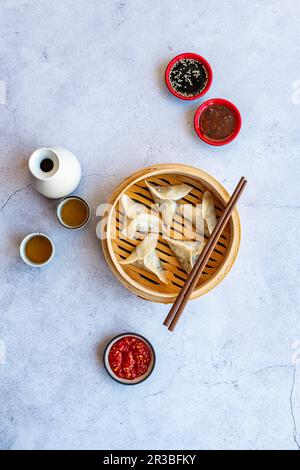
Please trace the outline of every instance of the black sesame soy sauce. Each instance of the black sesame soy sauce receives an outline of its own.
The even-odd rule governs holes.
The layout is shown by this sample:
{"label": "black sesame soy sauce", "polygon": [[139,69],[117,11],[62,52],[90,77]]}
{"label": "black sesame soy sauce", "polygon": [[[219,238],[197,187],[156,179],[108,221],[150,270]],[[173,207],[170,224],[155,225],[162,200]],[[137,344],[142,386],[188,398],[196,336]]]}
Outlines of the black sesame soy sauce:
{"label": "black sesame soy sauce", "polygon": [[202,63],[194,59],[184,58],[175,63],[173,67],[170,72],[170,81],[171,85],[176,92],[184,96],[189,97],[195,96],[201,93],[207,84],[208,78],[207,70],[205,68]]}

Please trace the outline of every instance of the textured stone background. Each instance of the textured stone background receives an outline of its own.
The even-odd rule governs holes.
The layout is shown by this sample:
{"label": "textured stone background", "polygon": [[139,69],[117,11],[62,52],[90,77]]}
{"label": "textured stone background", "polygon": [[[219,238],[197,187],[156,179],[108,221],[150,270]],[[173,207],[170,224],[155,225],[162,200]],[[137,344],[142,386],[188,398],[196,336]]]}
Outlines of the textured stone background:
{"label": "textured stone background", "polygon": [[[246,0],[129,1],[95,0],[1,0],[0,21],[1,219],[0,423],[0,448],[20,449],[74,448],[141,449],[233,449],[294,449],[300,447],[300,367],[295,363],[300,347],[299,296],[299,239],[299,150],[300,84],[299,29],[300,2],[296,1]],[[38,195],[31,186],[26,162],[33,149],[45,145],[62,145],[74,151],[82,163],[84,175],[78,192],[90,200],[94,211],[98,203],[104,202],[121,179],[142,167],[157,162],[182,162],[200,167],[215,176],[231,191],[243,173],[250,181],[239,207],[244,235],[238,260],[228,278],[210,294],[191,303],[175,334],[170,334],[161,324],[169,307],[149,303],[135,297],[115,280],[104,261],[95,232],[96,216],[86,231],[71,233],[56,224],[54,213],[55,203]],[[163,82],[164,67],[175,54],[185,51],[197,51],[210,61],[214,71],[214,84],[206,97],[221,96],[236,102],[245,120],[239,139],[225,148],[211,148],[201,143],[193,131],[192,120],[198,102],[187,103],[170,96]],[[153,342],[157,350],[157,368],[150,381],[130,389],[114,383],[104,372],[99,356],[108,337],[127,330],[141,332]],[[24,234],[38,230],[44,231],[54,238],[58,250],[54,261],[42,270],[29,269],[19,258],[18,245]]]}

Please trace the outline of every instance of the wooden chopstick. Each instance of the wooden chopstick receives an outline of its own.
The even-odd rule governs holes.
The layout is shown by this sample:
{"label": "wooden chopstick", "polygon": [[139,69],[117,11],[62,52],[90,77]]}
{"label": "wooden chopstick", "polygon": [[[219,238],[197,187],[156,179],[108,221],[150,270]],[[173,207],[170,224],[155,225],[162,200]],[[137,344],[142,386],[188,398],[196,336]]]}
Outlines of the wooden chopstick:
{"label": "wooden chopstick", "polygon": [[243,176],[239,182],[227,204],[205,246],[187,280],[177,297],[164,322],[164,325],[167,326],[170,331],[174,330],[179,319],[200,277],[211,254],[215,247],[218,240],[224,229],[247,182]]}

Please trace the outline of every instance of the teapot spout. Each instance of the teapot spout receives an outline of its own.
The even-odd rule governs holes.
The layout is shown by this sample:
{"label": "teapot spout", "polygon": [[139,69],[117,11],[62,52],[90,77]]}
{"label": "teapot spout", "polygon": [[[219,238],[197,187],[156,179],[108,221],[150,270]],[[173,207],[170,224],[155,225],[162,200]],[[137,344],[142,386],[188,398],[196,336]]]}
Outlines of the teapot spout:
{"label": "teapot spout", "polygon": [[59,159],[56,153],[52,149],[44,147],[37,150],[32,154],[29,160],[29,169],[34,179],[41,181],[45,181],[54,176],[57,172],[59,168]]}

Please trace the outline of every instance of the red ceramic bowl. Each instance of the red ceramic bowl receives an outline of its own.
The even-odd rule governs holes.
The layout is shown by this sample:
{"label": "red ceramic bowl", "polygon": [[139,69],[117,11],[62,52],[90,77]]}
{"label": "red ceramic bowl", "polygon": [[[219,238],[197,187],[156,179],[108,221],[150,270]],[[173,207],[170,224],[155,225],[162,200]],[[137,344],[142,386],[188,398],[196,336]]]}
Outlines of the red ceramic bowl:
{"label": "red ceramic bowl", "polygon": [[[175,96],[181,99],[186,100],[194,100],[199,98],[204,95],[208,91],[211,86],[213,78],[213,74],[212,69],[209,63],[201,56],[197,54],[193,53],[182,53],[173,58],[168,65],[165,72],[165,78],[166,84],[170,92]],[[170,82],[170,73],[175,63],[185,58],[194,59],[200,62],[205,68],[207,72],[208,78],[207,83],[203,90],[198,94],[194,96],[187,97],[177,92],[172,86]]]}
{"label": "red ceramic bowl", "polygon": [[[208,144],[215,146],[220,146],[228,144],[236,138],[240,131],[242,123],[242,119],[239,111],[235,105],[229,101],[221,98],[213,98],[206,101],[200,105],[195,114],[194,119],[194,124],[195,130],[198,135],[202,140]],[[235,128],[233,132],[227,139],[219,141],[212,140],[205,136],[202,131],[200,125],[200,119],[201,115],[207,108],[214,104],[223,105],[230,109],[234,113],[235,119]]]}

